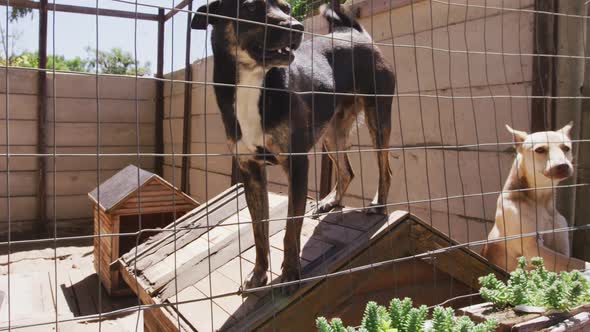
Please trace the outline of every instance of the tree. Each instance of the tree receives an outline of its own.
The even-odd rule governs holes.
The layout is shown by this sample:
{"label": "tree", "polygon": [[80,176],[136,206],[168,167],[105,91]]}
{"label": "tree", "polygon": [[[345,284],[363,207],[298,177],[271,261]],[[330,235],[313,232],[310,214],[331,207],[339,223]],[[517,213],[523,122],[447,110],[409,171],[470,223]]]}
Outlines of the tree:
{"label": "tree", "polygon": [[[98,56],[98,67],[100,73],[126,75],[135,76],[135,67],[138,67],[137,72],[138,76],[150,75],[150,63],[146,62],[143,66],[136,66],[133,57],[129,52],[125,52],[118,48],[114,48],[109,52],[99,51]],[[96,51],[87,47],[88,56],[84,59],[78,56],[72,59],[66,59],[64,55],[48,56],[47,61],[47,69],[51,70],[53,69],[58,70],[80,72],[91,72],[95,71],[97,66]],[[8,58],[8,66],[34,68],[38,68],[39,64],[39,59],[38,52],[31,52],[25,51],[19,55],[13,55]],[[6,66],[6,58],[0,58],[0,66]]]}
{"label": "tree", "polygon": [[86,50],[88,53],[88,59],[87,57],[89,71],[95,71],[98,66],[99,72],[108,74],[131,75],[136,75],[136,70],[138,76],[150,75],[150,62],[146,62],[143,66],[137,61],[136,62],[130,52],[126,52],[119,48],[113,48],[110,52],[98,51],[87,46]]}

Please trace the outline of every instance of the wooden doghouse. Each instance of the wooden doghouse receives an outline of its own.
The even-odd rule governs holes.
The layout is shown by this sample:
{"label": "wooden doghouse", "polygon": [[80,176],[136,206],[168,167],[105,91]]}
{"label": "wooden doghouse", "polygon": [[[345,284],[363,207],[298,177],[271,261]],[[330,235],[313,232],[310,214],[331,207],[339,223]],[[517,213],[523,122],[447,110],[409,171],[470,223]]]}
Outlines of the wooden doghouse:
{"label": "wooden doghouse", "polygon": [[[310,331],[315,329],[314,321],[317,316],[340,317],[348,324],[360,323],[365,304],[371,299],[386,304],[391,298],[411,296],[417,304],[433,305],[455,296],[471,294],[478,288],[477,277],[493,272],[501,279],[506,279],[506,273],[494,267],[473,251],[460,247],[448,251],[432,252],[456,244],[445,235],[405,211],[397,211],[389,216],[367,215],[363,211],[351,210],[336,211],[318,220],[305,217],[301,240],[301,258],[303,277],[319,276],[368,264],[433,252],[427,256],[410,258],[393,264],[388,264],[331,278],[318,278],[303,284],[299,291],[287,298],[266,291],[249,295],[245,300],[237,292],[241,284],[253,267],[255,256],[254,241],[242,186],[235,186],[180,218],[167,228],[192,226],[174,238],[167,232],[161,232],[121,257],[119,261],[123,278],[144,304],[163,304],[156,308],[144,310],[145,331],[244,331],[261,330]],[[269,227],[271,248],[270,280],[277,283],[283,257],[283,241],[288,201],[286,196],[270,193],[269,197],[270,217]],[[471,299],[450,303],[458,307],[470,303]],[[307,212],[314,210],[314,203],[308,200]],[[210,301],[208,296],[226,294]]]}
{"label": "wooden doghouse", "polygon": [[[94,234],[102,237],[94,237],[94,266],[103,285],[109,294],[113,295],[126,292],[125,284],[120,281],[120,272],[112,268],[112,263],[118,259],[122,253],[127,252],[137,244],[137,236],[111,235],[112,234],[137,232],[141,229],[161,228],[198,206],[198,202],[177,189],[168,182],[157,175],[139,168],[133,165],[129,165],[104,182],[88,194],[90,198],[94,203]],[[146,232],[140,234],[139,239],[140,243],[153,234]]]}

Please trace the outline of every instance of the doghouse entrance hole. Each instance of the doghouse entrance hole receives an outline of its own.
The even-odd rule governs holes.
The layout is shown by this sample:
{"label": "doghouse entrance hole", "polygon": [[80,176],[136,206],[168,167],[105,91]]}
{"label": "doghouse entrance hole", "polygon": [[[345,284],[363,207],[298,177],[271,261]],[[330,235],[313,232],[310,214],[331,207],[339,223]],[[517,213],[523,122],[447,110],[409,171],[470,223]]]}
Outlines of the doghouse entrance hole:
{"label": "doghouse entrance hole", "polygon": [[[173,212],[166,212],[162,213],[141,214],[141,229],[149,229],[162,228],[169,224],[175,220]],[[140,230],[139,224],[140,216],[137,215],[120,216],[120,233],[129,233],[136,232]],[[134,235],[121,235],[119,242],[119,255],[128,252],[137,245],[136,241],[137,237]],[[153,232],[144,232],[139,235],[139,243],[143,243],[146,239],[154,234]],[[183,214],[177,213],[177,218]]]}

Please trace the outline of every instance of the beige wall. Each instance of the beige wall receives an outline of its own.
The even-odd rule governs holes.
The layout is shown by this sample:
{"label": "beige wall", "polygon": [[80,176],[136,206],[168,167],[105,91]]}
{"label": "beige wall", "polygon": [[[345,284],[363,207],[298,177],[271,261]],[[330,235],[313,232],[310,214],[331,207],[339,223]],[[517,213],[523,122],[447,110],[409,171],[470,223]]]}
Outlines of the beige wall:
{"label": "beige wall", "polygon": [[[100,134],[100,153],[137,153],[139,139],[139,152],[155,152],[155,81],[138,79],[136,104],[134,78],[100,77],[98,84],[99,100],[98,106],[96,77],[70,74],[57,74],[55,78],[55,100],[54,97],[53,77],[50,73],[47,77],[48,89],[46,128],[47,133],[45,153],[97,154],[98,135]],[[137,156],[103,156],[99,159],[90,156],[46,157],[47,169],[47,216],[53,230],[53,218],[57,219],[58,236],[77,234],[92,234],[92,209],[87,193],[97,186],[98,181],[102,182],[129,163],[137,164]],[[37,216],[38,170],[38,158],[11,156],[7,167],[6,156],[1,156],[0,161],[0,237],[6,238],[8,226],[8,201],[10,196],[10,221],[14,237],[29,237]],[[8,80],[8,124],[10,153],[36,153],[38,141],[37,132],[37,74],[34,70],[10,69]],[[6,153],[7,114],[6,109],[6,71],[0,69],[0,153]],[[141,167],[148,170],[154,170],[154,157],[142,157],[140,161]],[[100,114],[100,127],[97,123],[97,108]]]}
{"label": "beige wall", "polygon": [[[408,208],[406,201],[424,201],[410,205],[410,210],[447,233],[451,224],[451,235],[460,241],[482,239],[494,215],[496,194],[478,195],[500,190],[513,158],[510,145],[495,145],[499,142],[510,142],[511,138],[504,128],[505,122],[521,129],[529,129],[530,100],[525,97],[531,95],[532,57],[523,54],[533,54],[533,13],[477,9],[454,6],[449,7],[438,2],[420,1],[413,6],[405,6],[360,19],[361,23],[374,36],[375,42],[387,44],[396,43],[397,47],[379,46],[396,72],[399,97],[394,99],[393,130],[390,143],[392,147],[407,147],[405,151],[393,150],[390,155],[394,177],[390,195],[391,210]],[[228,154],[223,127],[216,103],[212,87],[193,84],[192,128],[191,153]],[[230,186],[231,156],[191,157],[191,195],[201,202]],[[165,106],[164,137],[166,153],[182,152],[183,83],[165,84]],[[374,156],[370,153],[350,153],[356,176],[348,191],[347,206],[361,206],[368,203],[373,196],[377,184]],[[212,60],[195,62],[192,67],[194,81],[212,81]],[[181,158],[173,159],[167,156],[163,173],[170,182],[174,173],[176,185],[180,183]],[[352,134],[352,150],[370,147],[370,140],[365,126],[360,122],[360,130]],[[319,184],[320,157],[310,156],[311,164],[316,170],[310,170],[309,195],[314,197]],[[278,167],[269,169],[269,180],[273,191],[286,191],[285,178]],[[326,32],[324,21],[317,18],[306,21],[306,30],[321,34]],[[515,6],[516,2],[481,0],[479,5],[496,6]],[[478,150],[474,145],[457,151],[455,145],[473,145],[478,143],[488,144]],[[519,1],[523,8],[532,9],[533,0]],[[180,71],[174,74],[177,79],[184,79]],[[477,1],[470,0],[469,5],[478,5]],[[465,195],[470,197],[445,198]],[[488,51],[487,55],[476,52]]]}

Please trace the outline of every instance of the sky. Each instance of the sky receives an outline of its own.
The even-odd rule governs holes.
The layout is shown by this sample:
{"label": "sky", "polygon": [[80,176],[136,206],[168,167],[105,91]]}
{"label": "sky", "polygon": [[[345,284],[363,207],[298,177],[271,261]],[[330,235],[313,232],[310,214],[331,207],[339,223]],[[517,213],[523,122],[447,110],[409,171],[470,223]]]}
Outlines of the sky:
{"label": "sky", "polygon": [[[156,72],[157,41],[157,21],[145,21],[130,19],[107,17],[98,17],[98,50],[107,51],[115,47],[119,47],[137,57],[141,64],[149,62],[152,74]],[[55,46],[55,54],[71,58],[78,56],[84,58],[88,56],[87,47],[97,48],[96,30],[97,22],[96,16],[58,12],[54,15],[49,10],[48,21],[48,57],[53,55]],[[11,54],[19,54],[24,50],[33,52],[38,50],[39,15],[37,11],[15,22],[6,22],[6,6],[0,6],[0,25],[5,35],[7,30],[9,36],[15,36],[9,46]],[[165,24],[165,54],[164,73],[184,68],[185,56],[187,12],[179,12]],[[49,0],[49,6],[54,3],[93,7],[98,3],[99,8],[105,8],[131,11],[135,11],[135,4],[122,3],[115,0]],[[203,31],[191,30],[191,62],[211,54],[210,42],[205,40],[207,34]],[[163,7],[172,8],[182,0],[137,0],[137,10],[146,13],[157,13],[157,9],[143,5],[153,5],[158,4]],[[193,4],[195,10],[207,0],[195,0]],[[136,0],[125,0],[130,3]]]}

